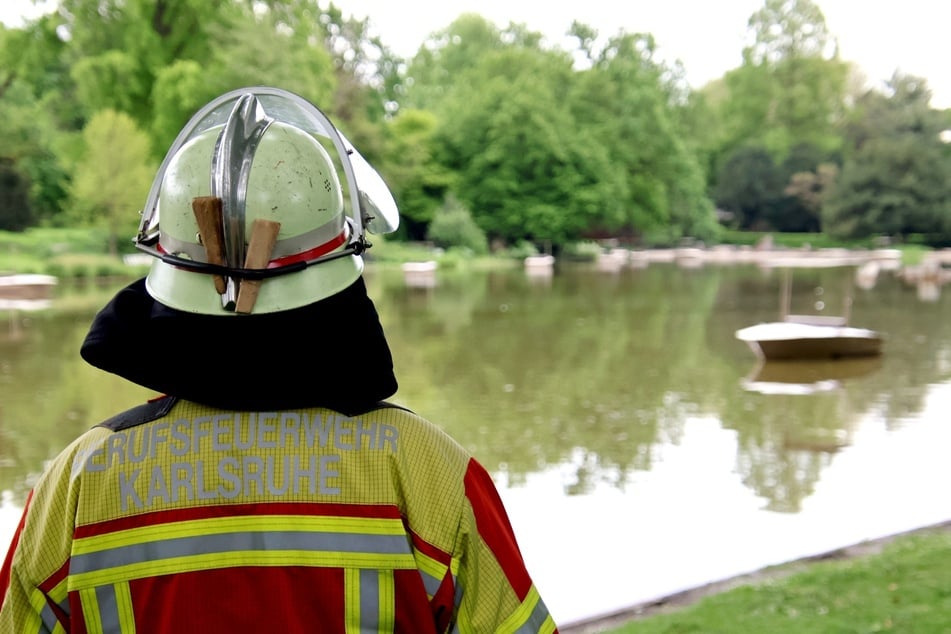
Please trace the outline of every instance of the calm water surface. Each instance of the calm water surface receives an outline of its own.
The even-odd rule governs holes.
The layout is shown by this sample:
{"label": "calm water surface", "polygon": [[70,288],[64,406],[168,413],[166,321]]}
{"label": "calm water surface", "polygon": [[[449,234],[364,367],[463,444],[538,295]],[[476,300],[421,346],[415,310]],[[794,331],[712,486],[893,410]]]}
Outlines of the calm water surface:
{"label": "calm water surface", "polygon": [[[759,367],[751,351],[733,337],[736,329],[777,316],[781,275],[746,265],[692,269],[653,263],[645,269],[603,273],[582,265],[560,265],[551,277],[528,276],[522,269],[478,274],[438,272],[435,288],[409,288],[398,271],[369,270],[367,278],[394,352],[401,387],[396,399],[443,427],[478,456],[497,479],[529,567],[554,617],[563,624],[608,612],[700,584],[868,539],[951,519],[951,463],[945,456],[951,437],[951,329],[945,292],[926,296],[889,273],[881,274],[872,288],[855,290],[851,324],[886,332],[885,354],[880,360]],[[61,288],[54,310],[0,322],[0,554],[4,552],[26,492],[45,462],[84,429],[153,394],[84,365],[77,351],[93,314],[118,286],[94,291]],[[848,269],[797,270],[794,280],[793,312],[811,312],[823,301],[826,312],[839,312],[854,271]],[[183,362],[195,362],[194,351],[181,351]]]}

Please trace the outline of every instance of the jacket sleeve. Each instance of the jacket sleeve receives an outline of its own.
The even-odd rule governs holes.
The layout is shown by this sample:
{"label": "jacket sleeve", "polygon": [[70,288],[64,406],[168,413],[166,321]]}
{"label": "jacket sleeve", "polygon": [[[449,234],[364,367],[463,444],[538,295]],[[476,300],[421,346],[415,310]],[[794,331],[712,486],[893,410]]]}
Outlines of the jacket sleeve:
{"label": "jacket sleeve", "polygon": [[507,514],[491,477],[477,461],[473,459],[469,462],[465,477],[465,493],[469,508],[464,514],[460,548],[456,598],[456,626],[460,632],[534,632],[550,634],[558,630],[526,568]]}
{"label": "jacket sleeve", "polygon": [[76,481],[70,476],[73,456],[78,443],[74,444],[51,461],[37,482],[25,506],[24,512],[0,573],[0,633],[62,633],[68,631],[70,623],[67,584],[70,556],[70,547],[75,516]]}
{"label": "jacket sleeve", "polygon": [[26,587],[23,580],[14,566],[14,560],[19,547],[32,497],[32,491],[26,502],[24,510],[0,571],[0,632],[51,632],[50,627],[42,621],[42,611],[46,604],[45,599],[36,607],[31,600],[31,595],[36,598],[38,590]]}
{"label": "jacket sleeve", "polygon": [[0,607],[4,603],[10,584],[13,555],[18,545],[20,537],[22,533],[27,511],[32,495],[32,490],[24,506],[23,512],[8,549],[6,553],[5,559],[0,567]]}

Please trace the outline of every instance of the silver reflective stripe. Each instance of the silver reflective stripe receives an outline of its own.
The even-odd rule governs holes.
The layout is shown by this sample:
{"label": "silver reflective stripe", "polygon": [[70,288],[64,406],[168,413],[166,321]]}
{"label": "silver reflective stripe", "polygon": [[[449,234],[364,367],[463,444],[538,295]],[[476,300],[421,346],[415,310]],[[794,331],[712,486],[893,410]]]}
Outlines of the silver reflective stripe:
{"label": "silver reflective stripe", "polygon": [[531,614],[525,623],[516,630],[516,634],[536,634],[542,630],[542,627],[549,618],[549,613],[543,601],[539,598]]}
{"label": "silver reflective stripe", "polygon": [[200,244],[184,241],[174,238],[165,232],[161,230],[159,242],[164,251],[170,254],[178,256],[182,256],[195,261],[207,263],[207,256],[204,247]]}
{"label": "silver reflective stripe", "polygon": [[122,632],[115,590],[113,585],[104,585],[95,588],[95,592],[102,629],[103,632]]}
{"label": "silver reflective stripe", "polygon": [[434,596],[440,587],[443,579],[439,579],[419,569],[419,571],[425,589],[430,598]]}
{"label": "silver reflective stripe", "polygon": [[547,623],[550,629],[554,629],[554,624],[552,621],[544,602],[538,594],[538,590],[533,586],[527,597],[525,597],[525,601],[535,601],[535,605],[532,608],[532,612],[519,627],[514,634],[536,634],[545,630],[543,629]]}
{"label": "silver reflective stripe", "polygon": [[200,554],[223,553],[245,551],[312,551],[396,555],[410,552],[405,535],[348,534],[309,532],[271,531],[227,533],[186,537],[128,545],[73,556],[70,566],[70,575],[75,575],[109,569],[122,566]]}
{"label": "silver reflective stripe", "polygon": [[71,612],[70,609],[69,599],[68,594],[64,600],[58,603],[59,608],[61,609],[63,613],[69,616]]}
{"label": "silver reflective stripe", "polygon": [[380,594],[379,589],[379,570],[359,570],[359,577],[360,624],[362,631],[377,631],[379,627]]}
{"label": "silver reflective stripe", "polygon": [[40,616],[44,629],[39,632],[54,632],[56,627],[59,623],[57,617],[48,603],[45,602],[40,612]]}

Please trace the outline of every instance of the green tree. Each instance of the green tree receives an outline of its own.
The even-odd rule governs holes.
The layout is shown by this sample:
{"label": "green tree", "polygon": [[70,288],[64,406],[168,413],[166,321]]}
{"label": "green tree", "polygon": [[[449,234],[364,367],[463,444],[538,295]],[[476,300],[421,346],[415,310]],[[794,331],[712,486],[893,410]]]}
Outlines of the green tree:
{"label": "green tree", "polygon": [[[2,81],[7,85],[0,87],[0,138],[3,142],[0,146],[0,229],[19,231],[31,225],[34,220],[34,212],[29,195],[30,183],[25,168],[25,159],[38,150],[39,140],[32,125],[35,113],[24,93],[23,84],[17,82],[15,71],[9,69]],[[0,26],[0,52],[3,48],[5,33]]]}
{"label": "green tree", "polygon": [[741,147],[727,156],[718,173],[715,199],[719,207],[734,214],[730,225],[738,228],[787,232],[817,232],[821,230],[821,208],[834,182],[838,172],[836,165],[828,161],[826,155],[810,144],[797,144],[782,163],[777,164],[768,150],[764,146],[750,145]]}
{"label": "green tree", "polygon": [[[311,86],[294,90],[313,101],[328,113],[371,163],[381,155],[384,142],[379,126],[386,112],[386,93],[392,73],[392,55],[379,39],[371,35],[369,19],[348,16],[332,2],[323,7],[317,0],[266,0],[262,2],[246,2],[259,22],[263,18],[270,26],[270,34],[255,39],[260,47],[268,48],[274,39],[283,37],[287,47],[266,54],[265,60],[274,60],[263,64],[253,54],[249,56],[250,65],[272,77],[256,82],[288,87],[310,82]],[[248,38],[236,37],[235,42],[241,46]],[[260,6],[268,6],[268,12],[261,13]],[[237,64],[239,70],[248,64]]]}
{"label": "green tree", "polygon": [[705,192],[705,173],[696,156],[680,135],[680,105],[672,98],[677,92],[668,81],[669,69],[655,60],[656,46],[652,36],[622,33],[610,39],[604,49],[596,54],[594,65],[571,83],[568,96],[578,128],[576,134],[587,138],[587,143],[605,149],[609,166],[599,167],[600,179],[619,196],[617,204],[607,207],[600,218],[607,228],[623,228],[636,235],[647,235],[659,240],[672,241],[685,235],[707,240],[715,237],[717,226],[712,204]]}
{"label": "green tree", "polygon": [[721,142],[717,152],[723,159],[744,144],[755,143],[765,146],[765,140],[769,127],[771,106],[779,98],[767,67],[744,63],[743,65],[726,73],[722,80],[725,91],[716,101],[716,110],[721,123]]}
{"label": "green tree", "polygon": [[818,5],[810,0],[765,0],[763,7],[752,14],[748,22],[749,34],[754,41],[744,49],[744,57],[755,65],[772,64],[796,58],[825,58],[834,56],[837,45],[825,22],[824,16]]}
{"label": "green tree", "polygon": [[821,209],[838,175],[838,166],[836,161],[842,161],[838,156],[829,154],[809,143],[801,143],[794,145],[780,166],[783,181],[786,183],[784,191],[786,197],[777,209],[778,213],[771,218],[771,224],[777,231],[802,232],[819,232],[821,228]]}
{"label": "green tree", "polygon": [[20,46],[14,40],[21,31],[13,31],[8,29],[2,24],[0,24],[0,63],[0,95],[0,99],[2,99],[7,90],[13,83],[16,80],[17,74],[14,61],[15,55],[14,51]]}
{"label": "green tree", "polygon": [[259,14],[248,11],[228,19],[214,28],[215,44],[211,59],[215,74],[206,72],[207,77],[219,92],[249,85],[271,85],[283,87],[329,109],[336,86],[332,59],[322,40],[315,40],[309,32],[285,31],[277,17],[269,13]]}
{"label": "green tree", "polygon": [[[337,85],[332,57],[325,47],[321,30],[316,36],[311,25],[301,31],[290,30],[286,12],[260,12],[247,7],[242,10],[234,10],[220,16],[218,22],[206,27],[213,42],[206,60],[178,59],[158,69],[151,92],[153,116],[150,127],[154,146],[160,149],[166,148],[191,115],[211,99],[225,91],[252,85],[274,85],[295,92],[319,105],[329,112],[334,102]],[[303,21],[295,20],[290,23],[299,28]]]}
{"label": "green tree", "polygon": [[[672,104],[671,114],[678,135],[703,172],[704,183],[709,183],[715,173],[716,157],[722,130],[721,111],[713,105],[717,98],[715,93],[717,89],[712,85],[700,90],[691,91],[682,103]],[[719,86],[723,85],[721,80]]]}
{"label": "green tree", "polygon": [[718,176],[715,197],[718,207],[732,213],[733,218],[730,224],[736,228],[746,230],[768,230],[774,228],[770,220],[784,197],[784,180],[781,172],[766,149],[760,146],[747,146],[734,151],[724,163]]}
{"label": "green tree", "polygon": [[76,97],[86,113],[93,113],[101,109],[110,109],[134,114],[139,108],[139,103],[148,103],[147,96],[150,90],[152,77],[145,75],[141,72],[139,60],[125,51],[109,50],[98,55],[80,58],[71,68],[71,77],[76,84]]}
{"label": "green tree", "polygon": [[374,88],[362,83],[370,44],[364,22],[344,18],[332,3],[325,10],[314,0],[276,0],[265,2],[244,0],[62,0],[59,27],[69,37],[68,56],[72,69],[70,77],[87,116],[105,108],[126,112],[152,136],[152,149],[161,153],[190,115],[201,105],[222,92],[247,85],[276,85],[300,94],[344,122],[352,139],[371,160],[375,153],[366,149],[370,142],[382,148],[380,132],[369,122],[383,119],[383,105]]}
{"label": "green tree", "polygon": [[801,212],[796,214],[794,221],[786,225],[777,226],[778,230],[802,232],[818,232],[822,230],[821,214],[824,203],[836,181],[839,171],[838,166],[832,163],[822,163],[817,165],[814,171],[803,171],[793,173],[784,190],[785,194],[795,200]]}
{"label": "green tree", "polygon": [[764,209],[767,227],[779,231],[810,232],[814,233],[820,231],[822,226],[820,215],[822,205],[838,173],[836,161],[842,161],[837,155],[828,153],[809,143],[796,143],[778,166],[780,180],[784,183],[783,196]]}
{"label": "green tree", "polygon": [[751,16],[748,25],[749,45],[743,49],[743,64],[724,76],[729,93],[721,103],[724,126],[724,156],[743,144],[754,143],[765,146],[777,161],[782,161],[793,145],[806,141],[825,151],[834,151],[842,141],[835,128],[844,115],[850,66],[838,58],[837,42],[829,31],[821,10],[812,0],[766,0],[763,7]]}
{"label": "green tree", "polygon": [[445,248],[460,247],[468,249],[477,254],[483,254],[488,252],[488,242],[486,236],[475,223],[468,209],[459,202],[454,196],[450,195],[437,211],[433,221],[429,224],[427,238],[439,247]]}
{"label": "green tree", "polygon": [[[0,100],[4,97],[6,90],[14,84],[13,80],[28,86],[33,97],[37,99],[52,92],[58,91],[69,82],[69,65],[65,53],[68,44],[56,33],[59,21],[56,15],[45,15],[34,21],[30,22],[21,29],[6,30],[0,24],[0,79]],[[71,100],[63,98],[58,102],[45,104],[64,122],[76,121],[75,107]]]}
{"label": "green tree", "polygon": [[473,70],[465,74],[465,81],[456,84],[438,111],[440,126],[436,137],[440,147],[439,159],[458,174],[456,192],[490,239],[550,241],[557,245],[580,238],[591,226],[620,224],[620,198],[616,183],[609,180],[613,172],[603,148],[578,132],[575,118],[562,95],[573,79],[570,61],[565,54],[528,47],[504,49],[487,53]]}
{"label": "green tree", "polygon": [[520,48],[539,49],[540,35],[529,31],[519,25],[511,24],[506,29],[502,29],[478,14],[463,13],[446,28],[430,35],[409,63],[406,75],[401,105],[418,109],[437,110],[441,101],[447,97],[453,87],[467,81],[468,74],[478,67],[482,59],[491,53],[505,49]]}
{"label": "green tree", "polygon": [[28,197],[28,185],[25,180],[14,168],[10,160],[0,158],[0,230],[13,231],[22,231],[32,224],[32,211]]}
{"label": "green tree", "polygon": [[931,94],[924,79],[896,74],[889,83],[890,95],[870,90],[857,104],[855,116],[847,128],[846,159],[840,176],[823,211],[824,226],[832,234],[844,237],[861,237],[882,234],[896,236],[924,234],[934,242],[946,243],[951,240],[951,149],[942,139],[942,133],[947,127],[947,115],[930,108]]}
{"label": "green tree", "polygon": [[149,130],[155,152],[164,152],[171,144],[192,115],[201,107],[221,92],[217,81],[209,81],[209,74],[203,65],[193,60],[178,60],[158,71],[152,90],[152,98],[154,114]]}
{"label": "green tree", "polygon": [[426,237],[427,228],[451,188],[454,175],[435,158],[436,149],[434,137],[439,122],[431,112],[403,108],[386,124],[387,145],[380,168],[398,203],[401,215],[399,234],[412,240],[420,240]]}
{"label": "green tree", "polygon": [[[46,17],[21,29],[8,30],[0,26],[0,148],[0,160],[4,161],[5,181],[8,187],[26,188],[27,200],[17,204],[16,213],[19,219],[14,225],[20,227],[24,221],[29,226],[42,221],[55,221],[62,208],[65,198],[66,176],[56,151],[62,135],[57,131],[63,116],[70,119],[70,105],[64,100],[44,97],[42,90],[57,83],[58,78],[65,75],[59,60],[61,49]],[[21,200],[18,192],[15,199]]]}
{"label": "green tree", "polygon": [[86,151],[75,171],[71,189],[74,213],[78,221],[107,228],[110,238],[110,253],[118,254],[118,238],[120,234],[130,236],[134,234],[138,219],[136,211],[140,209],[150,186],[155,167],[151,162],[148,136],[138,128],[129,115],[111,110],[102,110],[92,117],[82,133]]}
{"label": "green tree", "polygon": [[227,16],[239,10],[241,4],[230,0],[61,0],[57,15],[60,21],[58,27],[68,38],[68,59],[75,68],[72,77],[88,116],[102,108],[118,109],[131,115],[141,129],[148,129],[153,115],[151,93],[156,77],[161,69],[177,60],[190,59],[207,66],[214,46],[215,29]]}
{"label": "green tree", "polygon": [[41,130],[42,146],[30,155],[39,159],[31,165],[16,159],[12,167],[31,184],[31,200],[44,202],[41,215],[52,220],[65,201],[66,181],[55,163],[73,161],[68,136],[78,132],[99,110],[108,109],[127,113],[149,136],[157,159],[196,109],[225,90],[253,84],[280,85],[311,99],[338,121],[370,161],[379,157],[383,147],[381,125],[384,110],[377,88],[360,82],[371,76],[362,60],[370,59],[371,52],[357,58],[342,47],[343,42],[367,43],[359,21],[345,20],[332,5],[323,10],[315,0],[277,0],[267,3],[254,0],[61,0],[58,10],[18,30],[4,31],[0,43],[0,99],[19,82],[28,86],[35,106],[52,117],[53,131]]}
{"label": "green tree", "polygon": [[752,15],[748,23],[748,32],[753,41],[743,52],[744,64],[768,70],[771,100],[766,122],[770,129],[777,130],[777,138],[765,138],[767,146],[783,155],[793,143],[809,142],[830,150],[837,140],[832,127],[842,118],[849,66],[838,58],[838,44],[828,28],[821,10],[813,0],[765,0],[763,7]]}

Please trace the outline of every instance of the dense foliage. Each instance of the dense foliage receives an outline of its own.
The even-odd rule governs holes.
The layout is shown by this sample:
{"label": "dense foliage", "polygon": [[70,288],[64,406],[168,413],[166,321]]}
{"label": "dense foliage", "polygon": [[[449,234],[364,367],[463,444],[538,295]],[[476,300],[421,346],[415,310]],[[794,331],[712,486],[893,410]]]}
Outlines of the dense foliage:
{"label": "dense foliage", "polygon": [[813,0],[767,0],[750,18],[742,65],[696,91],[684,85],[682,67],[659,60],[652,35],[620,31],[607,39],[585,24],[565,25],[577,48],[563,51],[521,24],[496,25],[475,14],[464,14],[425,40],[411,59],[401,59],[371,32],[369,20],[354,19],[324,0],[60,0],[58,10],[16,29],[0,27],[0,229],[18,231],[37,226],[88,226],[108,229],[119,248],[129,234],[150,179],[170,142],[194,111],[219,93],[244,85],[269,84],[295,91],[323,108],[393,187],[403,218],[398,239],[421,240],[436,237],[446,246],[510,245],[527,241],[559,248],[581,240],[611,237],[634,243],[673,244],[685,238],[716,242],[723,228],[824,233],[849,239],[882,235],[937,244],[951,242],[951,148],[941,134],[951,126],[950,114],[932,109],[925,81],[897,74],[883,90],[857,89],[856,70],[839,58],[834,37]]}

